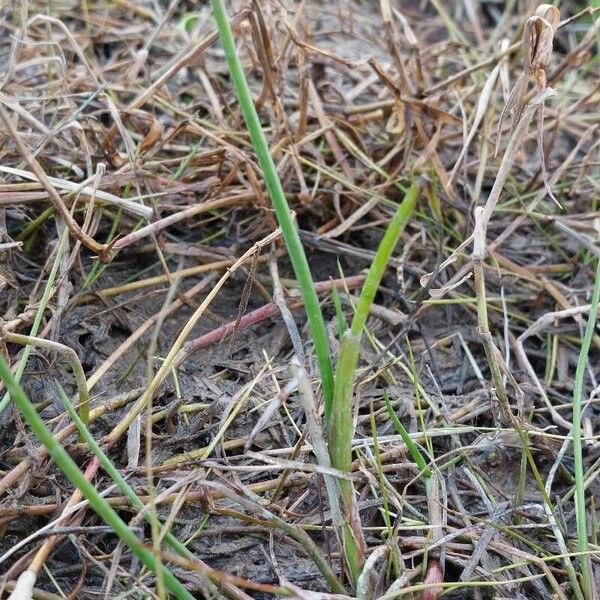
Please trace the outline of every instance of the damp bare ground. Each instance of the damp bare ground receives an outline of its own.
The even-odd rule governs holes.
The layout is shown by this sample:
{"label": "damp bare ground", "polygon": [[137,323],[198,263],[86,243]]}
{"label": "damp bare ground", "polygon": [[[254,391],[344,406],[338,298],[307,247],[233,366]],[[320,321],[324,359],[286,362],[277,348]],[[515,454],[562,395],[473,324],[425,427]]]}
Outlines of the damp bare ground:
{"label": "damp bare ground", "polygon": [[[424,181],[418,205],[388,267],[363,338],[355,391],[354,463],[353,478],[368,557],[356,587],[348,579],[325,483],[328,472],[315,458],[300,392],[310,388],[322,417],[319,376],[297,286],[243,121],[207,2],[27,2],[4,7],[0,23],[0,349],[43,419],[94,485],[149,547],[157,547],[151,528],[81,443],[59,397],[61,386],[76,405],[82,398],[79,364],[91,398],[90,431],[166,532],[186,544],[195,559],[171,563],[174,573],[196,597],[327,599],[333,593],[361,598],[598,598],[580,582],[583,560],[600,583],[597,504],[600,491],[600,332],[596,331],[585,367],[582,424],[588,554],[578,554],[571,437],[575,377],[600,249],[600,86],[600,16],[581,2],[565,2],[557,9],[530,2],[245,1],[227,3],[237,43],[274,160],[304,243],[327,323],[335,361],[340,335],[387,223],[414,176]],[[164,598],[164,588],[88,507],[40,446],[3,388],[0,394],[0,598],[8,597],[22,572],[34,572],[33,598]],[[393,423],[387,401],[428,462],[428,481]],[[157,372],[174,349],[173,368],[155,385]],[[311,380],[306,384],[294,369],[300,359]],[[185,327],[205,302],[201,317],[191,329]]]}

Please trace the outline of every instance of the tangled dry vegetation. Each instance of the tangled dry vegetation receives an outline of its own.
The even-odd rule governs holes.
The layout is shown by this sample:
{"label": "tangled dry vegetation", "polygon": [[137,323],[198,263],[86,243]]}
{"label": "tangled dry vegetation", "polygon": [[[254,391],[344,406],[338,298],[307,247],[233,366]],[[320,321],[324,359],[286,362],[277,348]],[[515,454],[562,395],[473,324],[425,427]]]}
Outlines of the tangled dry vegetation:
{"label": "tangled dry vegetation", "polygon": [[[195,597],[322,599],[333,593],[372,598],[594,598],[600,573],[598,542],[600,335],[594,334],[583,374],[582,450],[589,546],[583,559],[578,550],[571,436],[577,366],[590,309],[600,228],[598,14],[579,2],[562,2],[559,11],[530,2],[416,2],[235,0],[227,6],[253,96],[315,279],[335,360],[340,334],[394,208],[414,176],[422,180],[420,199],[386,272],[363,337],[356,380],[352,475],[339,474],[315,459],[320,416],[311,413],[307,398],[321,411],[319,374],[297,287],[242,117],[207,2],[39,2],[25,0],[5,8],[2,17],[0,97],[0,348],[45,423],[90,481],[138,537],[156,550],[167,530],[192,553],[178,560],[164,548],[162,560]],[[0,597],[10,594],[22,572],[33,573],[31,598],[166,598],[164,583],[139,562],[89,507],[34,437],[3,387],[0,397]],[[353,479],[366,554],[363,574],[354,586],[346,569],[325,484],[330,474]],[[144,504],[143,510],[117,489],[65,412],[59,385],[77,406],[90,394],[89,430]],[[407,446],[386,405],[386,400],[415,443]],[[585,587],[585,566],[592,577],[592,590]]]}

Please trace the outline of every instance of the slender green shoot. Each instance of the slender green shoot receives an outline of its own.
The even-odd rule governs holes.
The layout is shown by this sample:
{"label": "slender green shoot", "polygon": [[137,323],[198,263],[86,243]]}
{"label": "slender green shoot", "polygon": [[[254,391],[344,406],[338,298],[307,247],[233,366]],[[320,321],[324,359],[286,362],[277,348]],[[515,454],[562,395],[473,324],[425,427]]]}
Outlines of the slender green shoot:
{"label": "slender green shoot", "polygon": [[24,241],[37,232],[42,224],[53,215],[53,208],[47,208],[34,219],[28,223],[14,239],[17,241]]}
{"label": "slender green shoot", "polygon": [[429,479],[432,474],[423,455],[416,444],[412,439],[400,420],[398,418],[386,393],[384,399],[388,413],[396,431],[401,437],[408,450],[411,457],[425,478]]}
{"label": "slender green shoot", "polygon": [[[86,426],[72,406],[62,386],[57,386],[57,390],[60,398],[66,411],[75,425],[80,435],[91,452],[95,455],[103,469],[116,485],[117,489],[122,493],[134,509],[140,511],[146,509],[145,505],[118,470],[93,437]],[[194,559],[193,554],[176,538],[170,533],[166,533],[165,540],[177,554],[188,559]],[[150,516],[147,511],[144,518],[149,522]]]}
{"label": "slender green shoot", "polygon": [[346,323],[340,298],[339,294],[336,288],[332,287],[331,293],[336,315],[338,330],[338,339],[341,339],[346,330]]}
{"label": "slender green shoot", "polygon": [[7,342],[27,346],[39,347],[46,350],[55,352],[63,356],[69,360],[75,377],[79,395],[79,413],[83,422],[87,425],[89,424],[89,405],[90,395],[84,370],[80,360],[76,352],[71,348],[60,343],[51,340],[9,332],[4,335]]}
{"label": "slender green shoot", "polygon": [[[56,464],[72,483],[83,495],[89,502],[91,507],[106,524],[112,528],[115,533],[139,560],[147,567],[156,573],[157,563],[154,556],[142,543],[128,526],[85,477],[71,457],[53,436],[44,423],[18,383],[5,360],[0,356],[0,378],[4,383],[14,402],[24,419],[46,449]],[[194,598],[166,567],[162,567],[162,574],[167,588],[178,600],[190,600]]]}
{"label": "slender green shoot", "polygon": [[330,417],[332,409],[334,379],[326,328],[307,259],[289,207],[256,110],[236,49],[232,31],[224,6],[223,0],[212,0],[213,15],[217,25],[234,87],[253,147],[264,175],[266,187],[271,198],[277,218],[302,295],[314,345],[321,378],[326,418]]}
{"label": "slender green shoot", "polygon": [[[415,209],[421,186],[418,181],[413,181],[402,202],[398,207],[379,246],[364,283],[355,311],[351,326],[344,334],[341,341],[339,357],[336,369],[334,395],[332,410],[328,434],[331,459],[333,467],[346,472],[351,471],[352,457],[351,443],[353,435],[353,391],[362,334],[373,302],[385,270],[402,232]],[[356,513],[354,490],[351,481],[340,480],[344,516],[348,525],[343,529],[344,537],[344,551],[353,582],[357,581],[361,571],[364,558],[361,553],[362,534],[354,517]]]}
{"label": "slender green shoot", "polygon": [[582,451],[581,426],[583,386],[586,366],[593,335],[595,330],[600,293],[600,259],[597,265],[589,315],[577,364],[574,389],[572,423],[575,479],[575,502],[578,546],[578,550],[582,553],[581,561],[584,597],[588,600],[593,597],[593,576],[591,570],[591,562],[587,554],[588,548],[588,541],[586,521],[585,484]]}
{"label": "slender green shoot", "polygon": [[382,467],[382,463],[380,457],[381,453],[378,438],[377,427],[373,402],[371,402],[370,411],[370,416],[371,432],[373,439],[373,446],[378,479],[380,487],[382,500],[382,509],[381,513],[387,530],[387,539],[391,541],[393,534],[393,527],[391,522],[387,491],[385,482],[385,478]]}

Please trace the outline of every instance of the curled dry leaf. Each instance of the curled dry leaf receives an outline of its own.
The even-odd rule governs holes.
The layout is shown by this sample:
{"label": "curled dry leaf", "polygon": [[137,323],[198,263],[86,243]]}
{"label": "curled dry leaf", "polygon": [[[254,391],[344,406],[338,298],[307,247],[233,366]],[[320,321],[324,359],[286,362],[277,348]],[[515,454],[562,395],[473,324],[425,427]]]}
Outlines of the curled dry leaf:
{"label": "curled dry leaf", "polygon": [[556,31],[560,22],[560,13],[559,9],[555,6],[550,4],[542,4],[537,8],[535,12],[535,16],[541,17],[547,21],[551,24],[553,30]]}
{"label": "curled dry leaf", "polygon": [[[461,119],[449,113],[430,104],[416,98],[403,94],[400,88],[387,72],[375,59],[371,58],[367,62],[375,72],[383,83],[396,98],[396,110],[399,114],[402,106],[408,107],[415,113],[426,116],[438,123],[450,125],[456,127],[461,127],[462,123]],[[388,122],[388,131],[392,125]]]}
{"label": "curled dry leaf", "polygon": [[435,107],[415,98],[409,98],[402,96],[400,100],[412,108],[415,112],[423,114],[435,121],[457,127],[461,127],[462,123],[461,119],[441,109]]}
{"label": "curled dry leaf", "polygon": [[389,133],[399,136],[403,133],[405,126],[405,109],[403,103],[397,100],[396,100],[394,104],[394,109],[391,114],[385,126],[385,130]]}
{"label": "curled dry leaf", "polygon": [[404,35],[408,44],[412,47],[418,47],[419,44],[418,39],[405,16],[396,8],[394,8],[393,11],[396,17],[400,21],[401,27],[402,25]]}
{"label": "curled dry leaf", "polygon": [[134,127],[139,133],[143,133],[144,137],[141,142],[139,148],[140,152],[148,150],[158,143],[162,135],[163,129],[162,125],[155,116],[148,112],[136,109],[128,109],[124,111],[123,121],[127,120],[131,121]]}
{"label": "curled dry leaf", "polygon": [[545,86],[545,70],[549,63],[552,55],[554,31],[550,23],[541,17],[533,16],[526,23],[523,39],[524,70],[526,74],[532,75],[539,86]]}
{"label": "curled dry leaf", "polygon": [[444,297],[448,292],[459,287],[466,281],[471,278],[472,274],[471,271],[465,275],[455,280],[454,278],[446,285],[440,288],[433,288],[428,291],[432,299],[440,299]]}
{"label": "curled dry leaf", "polygon": [[163,129],[162,125],[153,115],[149,115],[151,119],[150,126],[145,136],[140,145],[140,151],[145,151],[157,144],[161,137]]}

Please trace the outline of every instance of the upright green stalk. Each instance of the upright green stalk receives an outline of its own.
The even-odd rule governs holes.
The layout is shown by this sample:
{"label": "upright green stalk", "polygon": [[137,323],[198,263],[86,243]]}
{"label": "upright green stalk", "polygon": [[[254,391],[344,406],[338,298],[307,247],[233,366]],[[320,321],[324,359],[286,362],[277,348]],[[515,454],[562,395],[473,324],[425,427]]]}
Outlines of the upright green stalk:
{"label": "upright green stalk", "polygon": [[[54,438],[17,382],[5,360],[0,356],[0,376],[20,413],[43,445],[56,464],[89,502],[92,508],[129,548],[145,566],[156,573],[157,563],[153,554],[144,547],[139,539],[86,478],[66,451]],[[170,592],[179,600],[194,600],[194,598],[167,568],[162,567],[162,574],[166,585]]]}
{"label": "upright green stalk", "polygon": [[297,277],[310,327],[321,377],[324,400],[325,414],[328,419],[332,410],[333,386],[333,372],[325,324],[309,267],[297,230],[293,222],[290,210],[257,113],[236,49],[232,32],[222,0],[212,0],[213,15],[217,25],[235,90],[253,147],[264,175],[266,186],[272,201],[294,271]]}
{"label": "upright green stalk", "polygon": [[[575,378],[572,421],[575,482],[575,501],[578,544],[578,551],[585,554],[588,549],[588,542],[586,520],[585,484],[584,478],[582,452],[581,427],[581,416],[583,387],[586,365],[597,318],[597,314],[600,297],[600,259],[597,266],[589,316],[578,360]],[[594,582],[590,566],[590,557],[586,554],[580,556],[585,600],[591,600]]]}
{"label": "upright green stalk", "polygon": [[[401,234],[414,211],[421,186],[416,180],[411,185],[390,224],[377,250],[361,292],[350,329],[345,332],[341,341],[339,357],[336,368],[334,393],[331,417],[329,424],[329,450],[333,467],[342,471],[350,472],[352,460],[351,442],[353,435],[353,393],[355,374],[357,368],[361,337],[373,302],[385,270]],[[364,558],[362,554],[362,534],[356,513],[354,491],[351,481],[339,480],[343,505],[343,513],[347,524],[344,528],[344,551],[352,579],[356,582],[360,574]]]}

